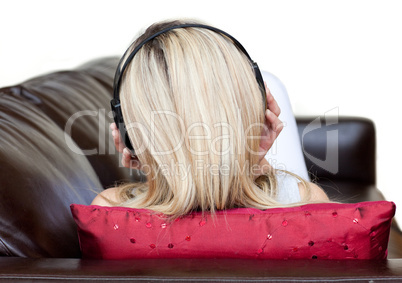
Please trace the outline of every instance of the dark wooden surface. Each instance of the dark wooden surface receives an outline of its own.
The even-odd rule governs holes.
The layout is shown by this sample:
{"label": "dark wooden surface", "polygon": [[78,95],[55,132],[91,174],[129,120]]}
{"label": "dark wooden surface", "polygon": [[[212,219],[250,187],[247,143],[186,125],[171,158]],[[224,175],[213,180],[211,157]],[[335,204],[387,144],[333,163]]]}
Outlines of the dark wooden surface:
{"label": "dark wooden surface", "polygon": [[383,282],[402,281],[402,259],[392,259],[381,261],[357,260],[251,260],[225,259],[173,259],[166,260],[160,259],[113,261],[99,260],[101,261],[74,259],[49,259],[11,258],[0,258],[0,280],[11,281],[21,281],[25,282],[32,281],[78,281],[82,282],[91,281],[129,281],[152,282],[159,281],[172,282],[288,282],[296,280],[307,281],[343,282],[348,281]]}

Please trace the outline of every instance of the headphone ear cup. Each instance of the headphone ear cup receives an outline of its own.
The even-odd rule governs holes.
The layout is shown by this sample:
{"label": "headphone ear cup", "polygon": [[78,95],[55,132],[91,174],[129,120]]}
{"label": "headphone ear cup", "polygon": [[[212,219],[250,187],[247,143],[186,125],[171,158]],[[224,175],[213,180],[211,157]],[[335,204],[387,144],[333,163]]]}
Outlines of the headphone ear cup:
{"label": "headphone ear cup", "polygon": [[124,138],[124,143],[129,150],[131,150],[134,155],[135,155],[134,149],[129,138],[127,131],[125,131]]}
{"label": "headphone ear cup", "polygon": [[264,104],[264,112],[265,114],[265,110],[268,109],[268,103],[267,103],[265,87],[263,78],[260,70],[256,62],[252,62],[252,65],[257,82],[261,91]]}
{"label": "headphone ear cup", "polygon": [[113,118],[116,125],[119,130],[123,142],[128,149],[131,150],[134,155],[135,155],[134,149],[129,138],[124,121],[122,114],[120,101],[119,100],[115,98],[111,100],[111,107],[113,115]]}
{"label": "headphone ear cup", "polygon": [[129,136],[125,125],[123,121],[122,123],[119,123],[118,128],[119,129],[122,140],[125,146],[134,154],[134,149],[129,138]]}

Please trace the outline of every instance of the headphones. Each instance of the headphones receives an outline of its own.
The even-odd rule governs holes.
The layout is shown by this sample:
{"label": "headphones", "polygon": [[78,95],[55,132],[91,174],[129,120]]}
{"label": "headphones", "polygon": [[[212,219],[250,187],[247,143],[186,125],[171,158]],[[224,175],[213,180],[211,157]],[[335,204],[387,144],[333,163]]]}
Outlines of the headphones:
{"label": "headphones", "polygon": [[227,33],[219,29],[207,25],[197,24],[181,24],[166,28],[150,36],[144,40],[129,54],[122,67],[120,67],[130,48],[127,49],[119,63],[115,75],[113,89],[113,98],[111,101],[111,108],[113,113],[114,121],[121,134],[121,136],[126,147],[132,151],[135,156],[135,152],[129,138],[122,114],[119,94],[122,78],[128,66],[131,62],[136,54],[145,44],[162,34],[175,29],[192,27],[210,30],[223,35],[230,39],[233,43],[249,60],[254,71],[256,79],[262,94],[264,103],[264,112],[267,107],[265,88],[262,75],[256,62],[253,61],[243,46],[233,37]]}

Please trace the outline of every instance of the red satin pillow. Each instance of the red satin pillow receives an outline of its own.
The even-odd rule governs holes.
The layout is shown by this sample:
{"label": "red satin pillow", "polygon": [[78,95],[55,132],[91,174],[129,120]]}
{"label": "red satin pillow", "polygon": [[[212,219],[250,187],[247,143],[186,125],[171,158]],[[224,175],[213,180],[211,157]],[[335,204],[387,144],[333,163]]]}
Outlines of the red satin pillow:
{"label": "red satin pillow", "polygon": [[178,219],[170,223],[165,216],[149,210],[118,207],[89,206],[73,204],[71,210],[78,227],[78,232],[83,258],[100,259],[161,258],[250,258],[273,259],[386,259],[391,220],[395,212],[395,203],[384,201],[351,204],[328,203],[324,204],[310,204],[297,207],[268,209],[264,211],[256,209],[244,208],[217,212],[214,219],[209,213],[203,217],[201,213],[193,213]]}

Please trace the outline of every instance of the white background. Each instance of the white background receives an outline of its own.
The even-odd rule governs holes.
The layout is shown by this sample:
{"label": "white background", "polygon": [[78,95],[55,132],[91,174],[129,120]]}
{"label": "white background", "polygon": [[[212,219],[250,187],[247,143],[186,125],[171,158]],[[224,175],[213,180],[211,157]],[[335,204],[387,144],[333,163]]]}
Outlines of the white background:
{"label": "white background", "polygon": [[402,1],[379,1],[361,0],[313,1],[226,1],[220,0],[184,1],[172,0],[152,1],[148,0],[134,1],[71,1],[0,1],[0,87],[20,82],[37,75],[55,70],[72,68],[93,58],[122,54],[130,42],[143,28],[156,21],[178,17],[196,18],[229,32],[241,42],[261,68],[275,74],[287,87],[295,115],[320,115],[337,108],[340,115],[368,117],[375,122],[377,131],[377,160],[378,186],[388,200],[394,201],[400,209],[397,213],[398,222],[402,221],[401,159],[402,155],[401,142],[402,120],[399,112],[402,94]]}

